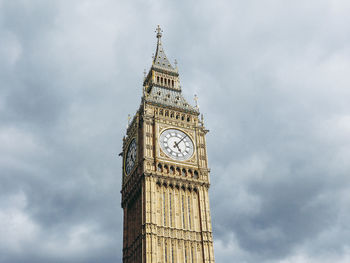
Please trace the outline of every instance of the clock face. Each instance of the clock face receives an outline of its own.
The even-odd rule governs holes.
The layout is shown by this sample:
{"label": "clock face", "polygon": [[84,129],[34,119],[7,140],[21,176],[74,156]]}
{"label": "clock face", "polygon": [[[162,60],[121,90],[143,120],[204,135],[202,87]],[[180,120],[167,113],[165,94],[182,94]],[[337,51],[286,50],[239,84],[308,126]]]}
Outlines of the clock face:
{"label": "clock face", "polygon": [[136,142],[136,140],[134,139],[132,139],[131,143],[129,145],[126,156],[125,163],[125,171],[128,176],[134,167],[136,162],[137,149]]}
{"label": "clock face", "polygon": [[185,133],[177,129],[168,129],[161,133],[159,141],[161,148],[166,154],[168,156],[173,159],[178,160],[187,160],[193,155],[194,149],[194,145],[192,141],[189,136]]}

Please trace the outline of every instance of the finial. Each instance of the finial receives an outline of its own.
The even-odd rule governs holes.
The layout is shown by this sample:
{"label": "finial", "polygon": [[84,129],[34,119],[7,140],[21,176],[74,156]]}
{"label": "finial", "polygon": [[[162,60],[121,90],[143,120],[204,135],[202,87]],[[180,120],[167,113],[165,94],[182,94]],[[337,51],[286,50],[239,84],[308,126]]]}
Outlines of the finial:
{"label": "finial", "polygon": [[147,73],[145,68],[143,72],[144,76],[144,79],[146,79],[146,73]]}
{"label": "finial", "polygon": [[204,123],[204,118],[202,113],[201,115],[201,124],[203,127]]}
{"label": "finial", "polygon": [[129,127],[131,118],[130,114],[128,114],[128,122],[127,129]]}
{"label": "finial", "polygon": [[177,64],[178,64],[177,60],[175,59],[174,61],[175,69],[178,70]]}
{"label": "finial", "polygon": [[198,110],[199,109],[198,104],[198,98],[196,94],[194,96],[195,106]]}
{"label": "finial", "polygon": [[157,37],[160,42],[160,39],[162,35],[163,30],[161,29],[159,25],[158,25],[155,32],[157,33],[156,37]]}

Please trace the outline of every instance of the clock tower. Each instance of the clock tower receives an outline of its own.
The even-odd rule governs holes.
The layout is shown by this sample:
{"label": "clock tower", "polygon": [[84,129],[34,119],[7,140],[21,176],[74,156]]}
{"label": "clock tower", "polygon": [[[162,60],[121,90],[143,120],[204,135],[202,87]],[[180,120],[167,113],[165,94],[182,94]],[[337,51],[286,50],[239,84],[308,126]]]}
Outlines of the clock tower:
{"label": "clock tower", "polygon": [[140,106],[135,115],[129,123],[123,142],[122,200],[121,204],[124,214],[123,237],[123,263],[143,262],[152,263],[214,263],[212,231],[208,191],[210,184],[205,135],[209,131],[204,128],[203,119],[199,119],[199,110],[197,106],[191,106],[185,99],[182,94],[177,66],[173,67],[165,55],[161,41],[162,31],[158,26],[157,31],[157,46],[151,67],[143,82],[143,94]]}

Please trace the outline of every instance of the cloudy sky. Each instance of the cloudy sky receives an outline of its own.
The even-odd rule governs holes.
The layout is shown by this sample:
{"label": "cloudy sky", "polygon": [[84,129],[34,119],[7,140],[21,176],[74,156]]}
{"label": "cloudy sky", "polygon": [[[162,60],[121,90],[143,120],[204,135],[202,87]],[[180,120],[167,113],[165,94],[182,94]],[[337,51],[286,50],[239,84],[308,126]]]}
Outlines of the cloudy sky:
{"label": "cloudy sky", "polygon": [[216,262],[343,263],[350,262],[350,4],[347,0],[308,0],[187,1],[53,0],[0,0],[0,263],[45,262],[75,263],[84,262],[121,262],[122,234],[122,211],[120,207],[121,167],[120,151],[128,114],[134,114],[140,102],[144,69],[149,69],[156,42],[154,30],[159,23],[163,29],[163,43],[169,60],[177,59],[184,95],[190,101],[198,93],[200,109],[210,132],[207,137],[209,159],[211,170],[211,201]]}

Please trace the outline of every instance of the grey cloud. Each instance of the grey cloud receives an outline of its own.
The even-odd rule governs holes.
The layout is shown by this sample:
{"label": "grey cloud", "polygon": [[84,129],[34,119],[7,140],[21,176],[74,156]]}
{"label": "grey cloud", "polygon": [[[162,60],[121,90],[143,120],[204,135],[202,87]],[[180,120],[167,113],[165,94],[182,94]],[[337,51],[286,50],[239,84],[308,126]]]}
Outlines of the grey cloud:
{"label": "grey cloud", "polygon": [[169,2],[139,1],[64,1],[0,1],[0,196],[0,230],[8,236],[0,235],[0,262],[120,262],[122,246],[122,211],[120,207],[121,161],[117,156],[120,151],[128,113],[134,114],[139,104],[142,88],[142,71],[149,68],[155,47],[154,27],[159,24],[164,28],[163,41],[168,58],[178,60],[183,91],[189,102],[195,92],[199,97],[199,104],[210,132],[207,137],[209,161],[211,168],[211,199],[216,262],[345,262],[349,257],[349,233],[347,225],[350,217],[349,146],[349,52],[348,3],[344,1],[244,1],[204,1],[199,5],[192,1]]}

